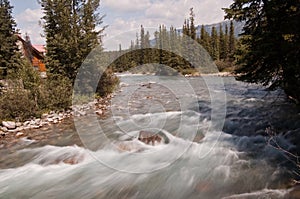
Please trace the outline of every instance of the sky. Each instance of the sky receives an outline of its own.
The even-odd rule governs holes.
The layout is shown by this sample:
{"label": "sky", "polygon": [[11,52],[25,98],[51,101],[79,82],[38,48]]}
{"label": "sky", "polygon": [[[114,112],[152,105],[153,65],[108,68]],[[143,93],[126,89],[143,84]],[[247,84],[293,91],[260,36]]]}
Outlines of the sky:
{"label": "sky", "polygon": [[[211,24],[220,22],[224,20],[224,13],[221,8],[228,7],[234,0],[101,0],[99,11],[100,15],[105,15],[102,26],[108,25],[104,33],[105,35],[103,40],[105,49],[110,50],[117,50],[121,44],[122,48],[126,48],[130,45],[130,41],[136,39],[136,31],[138,33],[142,24],[147,32],[148,30],[152,36],[155,29],[156,31],[160,24],[165,24],[168,28],[172,25],[177,28],[181,28],[185,18],[188,18],[189,14],[189,9],[193,6],[195,15],[195,24]],[[41,25],[40,25],[43,12],[36,0],[11,0],[11,5],[14,6],[13,11],[13,16],[17,23],[17,27],[24,36],[26,32],[28,33],[33,44],[45,44],[45,40],[43,36],[43,31]]]}

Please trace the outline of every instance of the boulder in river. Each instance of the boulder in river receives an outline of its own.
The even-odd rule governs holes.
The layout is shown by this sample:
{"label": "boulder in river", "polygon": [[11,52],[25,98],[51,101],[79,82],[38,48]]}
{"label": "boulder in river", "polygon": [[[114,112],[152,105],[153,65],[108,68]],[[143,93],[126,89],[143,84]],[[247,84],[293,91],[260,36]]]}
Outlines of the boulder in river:
{"label": "boulder in river", "polygon": [[158,144],[161,143],[162,139],[163,138],[159,135],[155,133],[148,131],[140,131],[138,139],[139,140],[149,145],[150,143],[154,146],[157,141]]}

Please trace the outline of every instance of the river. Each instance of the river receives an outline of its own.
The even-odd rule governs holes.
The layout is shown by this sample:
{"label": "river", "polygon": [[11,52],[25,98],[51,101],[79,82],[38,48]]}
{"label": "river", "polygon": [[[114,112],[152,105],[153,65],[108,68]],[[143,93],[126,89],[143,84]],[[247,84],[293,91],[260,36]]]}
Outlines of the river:
{"label": "river", "polygon": [[[285,153],[272,145],[297,153],[298,149],[295,146],[295,134],[300,132],[300,119],[299,108],[288,101],[281,90],[269,91],[257,85],[238,82],[231,77],[222,78],[214,76],[188,78],[180,77],[166,77],[139,75],[123,75],[121,79],[121,88],[112,100],[108,119],[100,119],[93,115],[67,120],[43,130],[36,130],[52,135],[46,141],[34,142],[24,140],[24,145],[2,150],[0,162],[0,199],[44,198],[85,199],[108,198],[115,199],[126,198],[155,198],[160,199],[173,198],[177,199],[186,198],[287,198],[291,189],[288,188],[294,168],[291,158]],[[141,130],[159,133],[165,141],[154,146],[145,144],[136,138]],[[269,137],[275,132],[279,136]]]}

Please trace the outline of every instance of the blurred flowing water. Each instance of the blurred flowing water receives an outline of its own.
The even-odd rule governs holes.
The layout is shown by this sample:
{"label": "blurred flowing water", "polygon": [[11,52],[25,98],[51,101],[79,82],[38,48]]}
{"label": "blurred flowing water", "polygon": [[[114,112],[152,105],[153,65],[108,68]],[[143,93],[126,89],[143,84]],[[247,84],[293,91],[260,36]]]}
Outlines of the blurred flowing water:
{"label": "blurred flowing water", "polygon": [[[282,134],[276,140],[284,149],[296,150],[292,140],[286,136],[300,131],[299,114],[297,107],[287,101],[282,91],[268,91],[258,86],[241,83],[230,77],[223,78],[224,87],[214,83],[219,81],[220,77],[189,78],[146,76],[129,76],[121,76],[121,91],[113,98],[109,119],[101,120],[92,115],[75,119],[75,126],[72,120],[54,126],[45,132],[54,135],[46,141],[36,142],[23,146],[1,151],[0,168],[0,198],[62,198],[66,199],[83,198],[91,199],[106,198],[162,198],[288,198],[289,189],[287,187],[292,173],[289,161],[284,153],[267,144],[269,138],[266,134],[267,128]],[[140,129],[159,133],[167,142],[155,146],[143,144],[137,138]],[[224,88],[226,93],[225,99],[217,99],[217,103],[212,103],[212,97],[218,97]],[[219,119],[213,124],[213,118]]]}

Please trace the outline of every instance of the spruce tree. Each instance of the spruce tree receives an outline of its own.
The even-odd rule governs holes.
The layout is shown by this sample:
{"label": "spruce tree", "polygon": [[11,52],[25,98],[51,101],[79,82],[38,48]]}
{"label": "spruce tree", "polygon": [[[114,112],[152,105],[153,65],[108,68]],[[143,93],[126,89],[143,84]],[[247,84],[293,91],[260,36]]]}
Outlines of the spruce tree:
{"label": "spruce tree", "polygon": [[211,55],[213,59],[214,60],[218,60],[219,58],[219,40],[217,31],[215,25],[212,29],[211,38]]}
{"label": "spruce tree", "polygon": [[233,55],[235,51],[235,39],[234,26],[233,21],[230,21],[230,25],[229,40],[229,55],[232,56],[233,56]]}
{"label": "spruce tree", "polygon": [[225,38],[224,42],[225,48],[226,52],[225,50],[226,59],[229,58],[229,33],[228,26],[226,23],[225,28],[225,33],[224,40]]}
{"label": "spruce tree", "polygon": [[0,0],[0,42],[1,40],[0,49],[0,69],[2,70],[2,74],[0,77],[8,77],[15,76],[19,68],[21,63],[19,50],[17,44],[17,38],[16,25],[15,21],[12,16],[12,10],[13,8],[8,0]]}
{"label": "spruce tree", "polygon": [[207,52],[211,54],[212,50],[211,49],[210,41],[210,37],[206,30],[205,29],[204,24],[203,26],[202,24],[201,29],[200,43],[204,49],[206,49]]}
{"label": "spruce tree", "polygon": [[194,19],[195,15],[193,11],[193,8],[190,8],[190,31],[188,35],[194,40],[196,40],[196,28],[194,23]]}
{"label": "spruce tree", "polygon": [[233,19],[246,22],[243,29],[242,44],[247,49],[244,53],[244,55],[240,61],[240,66],[236,72],[242,75],[238,79],[250,82],[260,83],[271,86],[271,88],[282,87],[289,96],[300,102],[300,66],[299,61],[300,53],[299,49],[300,43],[300,26],[299,22],[300,14],[299,10],[300,4],[300,0],[271,0],[267,1],[259,0],[260,1],[252,0],[245,1],[235,0],[229,9],[225,9],[226,14],[226,18]]}
{"label": "spruce tree", "polygon": [[223,29],[221,24],[220,23],[219,30],[219,36],[220,46],[219,44],[220,59],[222,60],[226,59],[227,55],[227,48],[226,39],[226,35],[224,35]]}
{"label": "spruce tree", "polygon": [[102,18],[96,13],[99,6],[99,0],[91,0],[87,1],[77,0],[39,0],[44,12],[44,17],[42,18],[44,22],[44,30],[46,38],[47,48],[46,63],[49,74],[58,74],[67,77],[72,81],[75,79],[78,69],[85,58],[94,47],[101,43],[101,35],[103,31],[103,27],[100,31],[96,31],[96,26],[102,24]]}
{"label": "spruce tree", "polygon": [[143,26],[141,24],[140,37],[140,42],[141,50],[139,52],[139,57],[140,59],[139,64],[142,65],[145,63],[145,46],[146,48],[145,39],[145,31]]}

